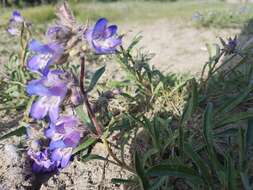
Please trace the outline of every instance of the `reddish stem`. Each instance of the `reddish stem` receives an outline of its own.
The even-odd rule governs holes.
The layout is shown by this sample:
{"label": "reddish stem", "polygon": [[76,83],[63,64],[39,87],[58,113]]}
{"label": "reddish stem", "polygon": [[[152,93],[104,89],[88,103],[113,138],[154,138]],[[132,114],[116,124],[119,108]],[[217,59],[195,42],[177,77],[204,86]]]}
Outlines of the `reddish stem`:
{"label": "reddish stem", "polygon": [[85,58],[84,54],[81,54],[80,57],[81,68],[80,73],[80,88],[84,98],[84,103],[86,107],[88,114],[96,129],[97,135],[100,136],[102,135],[102,128],[100,124],[98,123],[95,115],[91,108],[91,106],[88,99],[87,93],[84,88],[85,74]]}

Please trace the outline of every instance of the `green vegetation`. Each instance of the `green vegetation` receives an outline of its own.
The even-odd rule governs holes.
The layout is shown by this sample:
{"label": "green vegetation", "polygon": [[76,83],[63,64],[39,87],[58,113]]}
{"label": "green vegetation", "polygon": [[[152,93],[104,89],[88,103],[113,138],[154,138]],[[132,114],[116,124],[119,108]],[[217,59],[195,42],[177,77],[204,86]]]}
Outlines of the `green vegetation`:
{"label": "green vegetation", "polygon": [[[158,19],[177,19],[190,22],[194,13],[198,12],[203,16],[197,23],[198,26],[212,27],[232,27],[239,26],[253,16],[253,5],[247,5],[247,9],[245,12],[242,5],[231,4],[227,4],[223,2],[197,2],[187,1],[185,2],[181,1],[170,3],[172,2],[148,1],[126,1],[124,2],[121,1],[117,2],[111,2],[107,3],[97,2],[89,2],[72,3],[73,10],[78,20],[85,22],[87,18],[90,20],[94,20],[100,17],[105,17],[115,22],[119,22],[148,21]],[[55,18],[54,13],[55,9],[53,5],[44,5],[36,7],[26,8],[20,11],[26,18],[34,23],[45,23],[50,22]],[[6,23],[12,9],[5,9],[0,11],[3,13],[1,17]]]}

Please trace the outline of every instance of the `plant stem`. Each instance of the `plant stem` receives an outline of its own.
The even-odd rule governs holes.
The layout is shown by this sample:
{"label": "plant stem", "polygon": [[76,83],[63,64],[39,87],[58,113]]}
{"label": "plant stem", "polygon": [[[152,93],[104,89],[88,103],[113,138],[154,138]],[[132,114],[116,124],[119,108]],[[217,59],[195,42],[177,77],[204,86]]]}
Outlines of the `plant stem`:
{"label": "plant stem", "polygon": [[91,108],[91,106],[89,102],[87,93],[84,88],[85,74],[85,55],[82,53],[81,52],[80,59],[81,66],[80,75],[80,88],[84,98],[84,103],[86,107],[88,114],[96,129],[97,135],[100,137],[102,134],[102,128],[100,124],[98,123],[95,115]]}
{"label": "plant stem", "polygon": [[125,163],[121,162],[117,157],[112,151],[112,149],[111,149],[109,144],[107,140],[105,139],[103,139],[103,143],[104,143],[107,149],[109,155],[114,159],[117,164],[115,164],[125,169],[134,174],[136,174],[136,172],[129,166]]}

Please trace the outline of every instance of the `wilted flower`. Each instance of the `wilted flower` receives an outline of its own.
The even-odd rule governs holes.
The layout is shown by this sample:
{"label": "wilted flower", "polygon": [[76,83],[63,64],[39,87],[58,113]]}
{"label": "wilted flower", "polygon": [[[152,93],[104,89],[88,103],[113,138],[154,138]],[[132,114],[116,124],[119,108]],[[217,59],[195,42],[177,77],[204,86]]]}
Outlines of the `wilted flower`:
{"label": "wilted flower", "polygon": [[60,104],[63,100],[67,92],[67,89],[65,81],[64,81],[59,77],[65,73],[59,70],[54,70],[49,72],[47,76],[42,76],[41,79],[33,80],[28,83],[27,87],[27,91],[29,95],[36,95],[40,96],[38,100],[34,103],[33,104],[30,111],[31,116],[36,119],[42,119],[48,114],[50,118],[53,122],[57,120],[59,113],[59,108]]}
{"label": "wilted flower", "polygon": [[117,46],[121,45],[122,43],[122,39],[117,34],[117,26],[115,25],[111,25],[107,27],[107,23],[108,23],[107,19],[103,18],[102,18],[100,19],[99,19],[93,28],[89,28],[85,33],[84,35],[85,37],[92,49],[94,49],[96,53],[101,54],[115,53]]}
{"label": "wilted flower", "polygon": [[56,165],[62,168],[66,167],[70,159],[73,148],[74,148],[78,145],[81,138],[81,133],[78,129],[78,127],[79,121],[73,116],[62,116],[64,117],[59,118],[56,123],[51,123],[49,127],[45,132],[45,136],[51,140],[50,145],[49,143],[49,148],[52,152],[52,160],[58,163]]}
{"label": "wilted flower", "polygon": [[29,149],[27,153],[32,160],[33,161],[32,168],[33,171],[38,173],[41,172],[51,172],[55,170],[56,168],[56,163],[51,160],[50,157],[50,150],[46,148],[42,151],[34,151],[33,149]]}
{"label": "wilted flower", "polygon": [[71,36],[71,32],[69,28],[65,27],[66,26],[54,25],[56,26],[49,27],[47,31],[46,36],[49,41],[56,42],[60,44],[65,43],[68,41],[70,36]]}
{"label": "wilted flower", "polygon": [[24,20],[19,11],[15,10],[16,11],[13,11],[11,18],[10,17],[9,22],[7,30],[11,35],[19,35],[21,30],[20,28],[22,24],[24,21]]}
{"label": "wilted flower", "polygon": [[32,40],[29,45],[29,50],[35,53],[28,62],[27,65],[28,69],[34,72],[38,72],[43,74],[46,75],[49,71],[49,66],[53,63],[60,59],[61,56],[64,51],[64,48],[60,45],[57,43],[42,44],[39,42],[35,40]]}

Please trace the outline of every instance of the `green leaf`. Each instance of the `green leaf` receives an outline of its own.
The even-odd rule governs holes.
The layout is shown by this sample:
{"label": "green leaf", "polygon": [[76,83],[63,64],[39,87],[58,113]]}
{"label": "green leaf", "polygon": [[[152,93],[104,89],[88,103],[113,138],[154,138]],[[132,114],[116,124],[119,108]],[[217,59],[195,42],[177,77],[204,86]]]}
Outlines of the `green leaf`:
{"label": "green leaf", "polygon": [[97,139],[91,138],[93,137],[89,137],[87,138],[86,138],[84,142],[77,147],[76,147],[72,153],[73,155],[80,152],[81,151],[85,150],[86,149],[90,147],[88,146],[90,146],[95,143],[96,143]]}
{"label": "green leaf", "polygon": [[238,105],[243,102],[246,97],[247,99],[247,97],[252,90],[252,85],[251,83],[248,87],[239,94],[233,98],[230,99],[221,105],[220,108],[218,108],[216,112],[217,114],[221,114],[221,112],[228,112],[232,110]]}
{"label": "green leaf", "polygon": [[190,96],[183,113],[181,120],[181,124],[185,124],[185,123],[191,116],[195,110],[198,104],[198,94],[197,83],[195,79],[192,79],[188,82],[190,82],[190,86],[192,90],[190,94]]}
{"label": "green leaf", "polygon": [[75,111],[80,120],[83,121],[84,125],[86,123],[90,123],[90,120],[88,116],[84,111],[83,109],[83,105],[81,105],[77,107],[76,106]]}
{"label": "green leaf", "polygon": [[88,88],[87,87],[87,92],[88,92],[92,91],[95,86],[102,75],[105,71],[105,66],[102,67],[97,70],[96,71],[92,77],[91,81]]}
{"label": "green leaf", "polygon": [[253,145],[253,118],[252,118],[248,120],[248,124],[246,134],[246,149],[248,150],[249,147]]}
{"label": "green leaf", "polygon": [[207,107],[204,113],[204,120],[203,129],[204,137],[206,141],[207,145],[209,149],[212,149],[213,145],[212,139],[213,139],[212,131],[214,126],[213,121],[213,105],[212,103],[208,103]]}
{"label": "green leaf", "polygon": [[203,178],[209,185],[210,187],[212,184],[212,180],[211,171],[207,164],[206,165],[206,161],[205,161],[195,152],[190,144],[185,144],[184,146],[185,150],[184,148],[186,154],[187,154],[189,158],[193,160],[194,164],[195,163],[199,170],[201,174],[200,176],[203,176]]}
{"label": "green leaf", "polygon": [[136,183],[136,181],[129,179],[124,179],[116,178],[112,178],[111,181],[113,184],[131,184]]}
{"label": "green leaf", "polygon": [[203,183],[203,181],[202,179],[195,170],[186,167],[182,165],[178,165],[175,164],[171,165],[158,165],[151,168],[147,170],[147,175],[152,177],[170,176],[182,178],[188,179],[191,182],[197,184]]}
{"label": "green leaf", "polygon": [[27,127],[23,126],[21,127],[20,127],[6,134],[1,137],[0,136],[0,140],[3,140],[10,137],[15,136],[19,136],[17,137],[23,136],[26,132],[26,128]]}
{"label": "green leaf", "polygon": [[108,159],[102,156],[97,155],[93,154],[88,154],[90,155],[86,155],[82,157],[81,156],[81,160],[84,162],[87,162],[91,160],[98,160],[107,161]]}
{"label": "green leaf", "polygon": [[232,115],[230,114],[224,117],[223,117],[217,121],[217,124],[216,127],[217,125],[216,129],[217,128],[230,124],[235,123],[239,121],[248,119],[253,117],[253,112],[239,112],[241,113],[232,114]]}
{"label": "green leaf", "polygon": [[143,166],[142,162],[139,157],[137,151],[135,154],[135,160],[134,165],[135,163],[135,169],[140,181],[140,183],[142,187],[143,190],[145,190],[149,189],[149,182],[147,178],[146,173]]}
{"label": "green leaf", "polygon": [[228,156],[227,159],[227,165],[226,180],[227,180],[226,183],[227,188],[226,189],[232,190],[236,190],[237,188],[237,181],[236,170],[235,170],[233,162],[230,156]]}
{"label": "green leaf", "polygon": [[228,136],[237,135],[239,130],[238,128],[224,128],[224,129],[220,131],[221,130],[218,131],[213,134],[213,137],[223,137]]}
{"label": "green leaf", "polygon": [[128,45],[127,52],[130,53],[132,49],[136,46],[143,37],[142,36],[138,34],[139,35],[136,35],[129,46]]}

